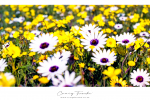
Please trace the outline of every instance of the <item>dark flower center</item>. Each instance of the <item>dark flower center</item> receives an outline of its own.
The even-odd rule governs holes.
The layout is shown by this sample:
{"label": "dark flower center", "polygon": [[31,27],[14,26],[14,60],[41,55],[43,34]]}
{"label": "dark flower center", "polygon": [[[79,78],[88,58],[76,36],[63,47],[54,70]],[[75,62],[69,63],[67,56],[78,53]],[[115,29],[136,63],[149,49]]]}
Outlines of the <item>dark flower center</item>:
{"label": "dark flower center", "polygon": [[6,45],[6,49],[8,46],[10,45]]}
{"label": "dark flower center", "polygon": [[64,56],[60,56],[59,59],[60,59]]}
{"label": "dark flower center", "polygon": [[96,39],[92,39],[90,42],[90,44],[96,46],[99,42],[100,41]]}
{"label": "dark flower center", "polygon": [[123,40],[122,42],[126,44],[127,43],[129,43],[129,40],[127,39]]}
{"label": "dark flower center", "polygon": [[146,42],[150,45],[150,41]]}
{"label": "dark flower center", "polygon": [[74,57],[74,55],[72,53],[71,56],[69,58],[68,62],[69,64],[73,64],[75,60]]}
{"label": "dark flower center", "polygon": [[62,86],[65,87],[73,87],[73,85],[64,85],[66,86]]}
{"label": "dark flower center", "polygon": [[142,80],[144,80],[142,76],[139,76],[136,78],[137,82],[141,82],[140,83],[144,81]]}
{"label": "dark flower center", "polygon": [[40,47],[42,49],[44,49],[48,47],[49,45],[49,43],[45,42],[41,44]]}
{"label": "dark flower center", "polygon": [[115,86],[120,87],[121,87],[123,86],[119,83],[115,83]]}
{"label": "dark flower center", "polygon": [[51,67],[50,67],[49,71],[52,72],[54,72],[58,70],[59,68],[59,67],[55,65]]}
{"label": "dark flower center", "polygon": [[143,33],[143,36],[145,36],[145,33]]}
{"label": "dark flower center", "polygon": [[100,61],[100,62],[105,63],[109,62],[108,61],[108,59],[106,58],[102,58]]}
{"label": "dark flower center", "polygon": [[89,33],[91,33],[91,30],[88,30]]}

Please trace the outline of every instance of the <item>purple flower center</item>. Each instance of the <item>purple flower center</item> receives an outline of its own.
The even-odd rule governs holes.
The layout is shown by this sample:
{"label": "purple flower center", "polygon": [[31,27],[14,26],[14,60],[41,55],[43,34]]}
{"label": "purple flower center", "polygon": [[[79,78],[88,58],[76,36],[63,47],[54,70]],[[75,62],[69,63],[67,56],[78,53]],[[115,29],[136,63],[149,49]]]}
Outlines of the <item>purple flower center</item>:
{"label": "purple flower center", "polygon": [[137,76],[136,81],[141,83],[142,81],[143,83],[144,78],[141,76]]}
{"label": "purple flower center", "polygon": [[66,86],[62,86],[65,87],[73,87],[73,85],[64,85]]}
{"label": "purple flower center", "polygon": [[49,71],[52,72],[54,72],[58,70],[59,68],[59,67],[55,65],[51,67],[50,67]]}
{"label": "purple flower center", "polygon": [[99,42],[100,41],[96,39],[92,39],[90,42],[90,44],[96,46]]}
{"label": "purple flower center", "polygon": [[121,41],[126,44],[127,43],[129,43],[129,40],[127,39]]}
{"label": "purple flower center", "polygon": [[123,86],[119,83],[115,83],[115,86],[121,87]]}
{"label": "purple flower center", "polygon": [[100,62],[104,63],[108,63],[106,62],[110,61],[106,58],[102,58],[100,61]]}
{"label": "purple flower center", "polygon": [[45,42],[41,44],[40,47],[42,49],[44,49],[48,47],[49,45],[49,43]]}
{"label": "purple flower center", "polygon": [[146,42],[150,45],[150,41]]}
{"label": "purple flower center", "polygon": [[88,30],[89,33],[91,33],[91,30]]}

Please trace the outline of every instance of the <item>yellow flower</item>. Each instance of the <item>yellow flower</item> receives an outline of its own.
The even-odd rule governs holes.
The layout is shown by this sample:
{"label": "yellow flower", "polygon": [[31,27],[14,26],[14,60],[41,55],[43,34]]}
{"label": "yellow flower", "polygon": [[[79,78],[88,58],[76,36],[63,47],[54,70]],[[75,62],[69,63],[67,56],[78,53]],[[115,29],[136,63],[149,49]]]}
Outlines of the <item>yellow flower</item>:
{"label": "yellow flower", "polygon": [[15,32],[13,35],[14,39],[15,38],[19,37],[19,33],[20,32],[16,31]]}
{"label": "yellow flower", "polygon": [[133,61],[128,61],[128,65],[132,67],[133,66],[135,66],[135,62]]}
{"label": "yellow flower", "polygon": [[92,72],[96,71],[95,70],[95,68],[93,68],[89,67],[88,70]]}
{"label": "yellow flower", "polygon": [[9,19],[7,18],[5,18],[5,22],[8,24],[9,23]]}
{"label": "yellow flower", "polygon": [[75,61],[76,60],[79,60],[79,58],[74,56]]}
{"label": "yellow flower", "polygon": [[48,78],[46,77],[42,77],[38,79],[39,82],[43,84],[45,84],[49,82]]}
{"label": "yellow flower", "polygon": [[118,77],[114,77],[116,78],[112,78],[110,82],[110,85],[113,87],[127,87],[127,85],[125,84],[127,84],[126,80],[121,79],[123,78],[118,79]]}
{"label": "yellow flower", "polygon": [[8,27],[4,29],[6,30],[4,31],[11,32],[12,30],[12,28]]}
{"label": "yellow flower", "polygon": [[7,34],[6,32],[5,39],[6,40],[7,40],[9,36],[8,32]]}
{"label": "yellow flower", "polygon": [[18,57],[19,56],[20,56],[21,51],[19,47],[14,45],[10,40],[10,44],[8,48],[7,47],[8,53],[8,54],[14,58]]}
{"label": "yellow flower", "polygon": [[36,52],[30,52],[28,55],[31,57],[36,54],[34,53]]}
{"label": "yellow flower", "polygon": [[108,70],[104,70],[103,73],[104,74],[108,76],[106,77],[104,77],[104,79],[109,78],[107,77],[112,78],[117,77],[117,74],[118,76],[121,72],[121,69],[113,69],[115,68],[111,66],[107,68],[109,69]]}
{"label": "yellow flower", "polygon": [[79,63],[79,67],[82,68],[84,68],[85,64],[83,63]]}
{"label": "yellow flower", "polygon": [[24,37],[28,40],[33,40],[35,36],[36,35],[27,31],[25,32],[24,33]]}
{"label": "yellow flower", "polygon": [[116,24],[112,21],[108,21],[109,26],[113,26],[112,27]]}
{"label": "yellow flower", "polygon": [[150,58],[149,56],[146,60],[149,65],[150,63]]}
{"label": "yellow flower", "polygon": [[106,46],[111,47],[116,47],[116,40],[113,38],[108,38],[106,42],[107,42]]}
{"label": "yellow flower", "polygon": [[78,23],[82,25],[84,24],[84,20],[82,19],[78,19],[77,22]]}
{"label": "yellow flower", "polygon": [[149,12],[148,9],[149,8],[143,8],[142,12],[146,14],[147,13]]}
{"label": "yellow flower", "polygon": [[48,55],[41,55],[39,58],[38,62],[42,62],[44,60],[48,58]]}
{"label": "yellow flower", "polygon": [[96,46],[92,45],[89,47],[93,50],[95,47]]}
{"label": "yellow flower", "polygon": [[10,12],[6,11],[3,13],[7,16],[10,14],[8,13]]}
{"label": "yellow flower", "polygon": [[40,77],[38,75],[34,75],[33,78],[33,80],[35,80]]}
{"label": "yellow flower", "polygon": [[[16,81],[15,80],[14,76],[10,75],[12,74],[6,73],[1,73],[0,76],[0,87],[9,87],[15,84]],[[11,77],[11,78],[8,77],[12,76]]]}
{"label": "yellow flower", "polygon": [[22,55],[27,55],[27,52],[23,52],[19,57],[24,56]]}

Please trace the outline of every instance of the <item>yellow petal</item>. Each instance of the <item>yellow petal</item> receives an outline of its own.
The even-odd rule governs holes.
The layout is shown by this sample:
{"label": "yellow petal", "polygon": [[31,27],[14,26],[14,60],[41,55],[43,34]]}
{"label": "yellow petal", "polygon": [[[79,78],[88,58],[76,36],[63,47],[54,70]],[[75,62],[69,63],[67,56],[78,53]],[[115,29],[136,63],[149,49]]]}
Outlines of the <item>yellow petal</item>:
{"label": "yellow petal", "polygon": [[121,69],[117,69],[114,71],[115,75],[119,75],[121,73]]}

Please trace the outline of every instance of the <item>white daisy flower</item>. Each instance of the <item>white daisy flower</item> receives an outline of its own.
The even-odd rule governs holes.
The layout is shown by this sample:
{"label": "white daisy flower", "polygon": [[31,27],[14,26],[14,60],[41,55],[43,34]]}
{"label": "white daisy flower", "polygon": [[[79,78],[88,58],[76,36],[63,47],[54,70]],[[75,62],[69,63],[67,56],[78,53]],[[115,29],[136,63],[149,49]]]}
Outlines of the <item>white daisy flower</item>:
{"label": "white daisy flower", "polygon": [[137,24],[133,25],[133,28],[136,29],[138,25],[139,27],[140,23],[135,23]]}
{"label": "white daisy flower", "polygon": [[149,33],[147,32],[142,32],[138,35],[143,36],[149,37]]}
{"label": "white daisy flower", "polygon": [[89,24],[88,26],[87,24],[81,28],[79,29],[81,29],[80,33],[83,34],[87,34],[89,32],[90,34],[93,30],[94,32],[97,31],[101,30],[101,28],[95,27],[96,25]]}
{"label": "white daisy flower", "polygon": [[116,15],[119,17],[124,17],[126,15],[124,13],[120,13]]}
{"label": "white daisy flower", "polygon": [[114,6],[115,7],[110,7],[111,12],[112,11],[114,11],[118,10],[118,7]]}
{"label": "white daisy flower", "polygon": [[132,15],[128,17],[130,18],[131,19],[135,16]]}
{"label": "white daisy flower", "polygon": [[16,14],[20,14],[20,11],[16,11]]}
{"label": "white daisy flower", "polygon": [[0,58],[0,71],[4,71],[6,66],[7,66],[7,62],[5,62],[6,60],[2,58],[1,60]]}
{"label": "white daisy flower", "polygon": [[53,57],[52,58],[48,58],[46,62],[46,60],[42,60],[44,61],[39,63],[40,65],[37,69],[39,70],[37,72],[42,74],[42,76],[47,76],[48,79],[54,78],[55,75],[62,74],[62,72],[64,72],[67,68],[69,66],[66,65],[66,61],[63,61],[57,58]]}
{"label": "white daisy flower", "polygon": [[72,72],[69,76],[69,72],[67,69],[65,72],[65,76],[64,79],[62,75],[56,75],[58,76],[58,80],[57,78],[53,78],[52,81],[53,81],[53,85],[56,87],[84,87],[84,85],[75,85],[80,81],[81,77],[82,76],[79,76],[75,78],[75,72]]}
{"label": "white daisy flower", "polygon": [[36,36],[40,35],[41,31],[35,30],[33,30],[29,33],[32,33],[36,35]]}
{"label": "white daisy flower", "polygon": [[69,51],[62,50],[62,52],[58,52],[54,54],[54,57],[59,59],[63,61],[66,61],[66,65],[67,63],[67,62],[71,54],[71,52]]}
{"label": "white daisy flower", "polygon": [[124,21],[128,18],[126,17],[122,16],[118,18],[122,21]]}
{"label": "white daisy flower", "polygon": [[133,73],[131,73],[131,77],[130,81],[132,85],[133,83],[133,86],[137,86],[144,87],[147,85],[149,85],[148,81],[150,81],[149,73],[147,73],[146,69],[145,72],[142,68],[141,70],[137,69],[137,71],[133,70]]}
{"label": "white daisy flower", "polygon": [[13,38],[13,33],[14,35],[15,31],[12,31],[9,35],[10,38]]}
{"label": "white daisy flower", "polygon": [[114,28],[117,29],[122,29],[123,27],[123,25],[121,24],[115,24]]}
{"label": "white daisy flower", "polygon": [[124,32],[123,36],[122,33],[120,36],[116,35],[116,39],[117,43],[119,43],[123,45],[125,45],[130,44],[130,43],[135,41],[135,39],[134,35],[130,34],[128,33],[130,32],[126,33]]}
{"label": "white daisy flower", "polygon": [[93,49],[93,51],[100,50],[100,46],[102,48],[104,48],[105,43],[106,45],[106,40],[108,40],[104,37],[106,37],[106,34],[102,35],[103,34],[102,30],[98,35],[98,31],[93,32],[92,30],[90,34],[88,31],[86,36],[86,34],[83,34],[83,37],[86,39],[79,39],[83,42],[80,44],[85,45],[84,49],[87,49],[89,52],[91,49],[91,45]]}
{"label": "white daisy flower", "polygon": [[114,52],[110,52],[110,50],[105,51],[107,50],[105,49],[102,51],[101,49],[99,52],[97,51],[96,50],[94,54],[93,52],[93,56],[95,57],[92,57],[93,61],[97,63],[95,64],[105,65],[109,66],[114,63],[115,60],[116,62],[116,57]]}
{"label": "white daisy flower", "polygon": [[2,35],[6,34],[5,30],[4,32],[3,30],[0,34],[1,35]]}
{"label": "white daisy flower", "polygon": [[88,21],[89,21],[89,16],[88,16],[83,20]]}
{"label": "white daisy flower", "polygon": [[45,53],[47,51],[51,51],[56,47],[54,47],[57,43],[58,42],[57,37],[53,37],[53,34],[49,35],[51,34],[42,34],[42,37],[40,34],[39,37],[35,37],[33,41],[32,39],[31,42],[29,45],[30,45],[29,48],[32,48],[31,51],[41,53]]}
{"label": "white daisy flower", "polygon": [[77,30],[79,30],[80,27],[77,25],[76,25],[73,27]]}
{"label": "white daisy flower", "polygon": [[90,7],[86,7],[87,12],[88,11],[92,11],[94,7],[92,6],[88,6]]}
{"label": "white daisy flower", "polygon": [[3,45],[2,46],[3,49],[8,48],[10,44],[10,42],[8,42]]}

